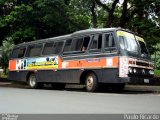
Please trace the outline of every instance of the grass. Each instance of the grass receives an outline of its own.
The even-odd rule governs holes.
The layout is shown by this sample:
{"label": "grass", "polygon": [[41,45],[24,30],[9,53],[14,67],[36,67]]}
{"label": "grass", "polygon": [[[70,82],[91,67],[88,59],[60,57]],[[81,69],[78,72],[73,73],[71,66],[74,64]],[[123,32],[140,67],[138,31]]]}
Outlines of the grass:
{"label": "grass", "polygon": [[155,70],[154,72],[155,76],[160,77],[160,70]]}
{"label": "grass", "polygon": [[7,78],[8,76],[3,73],[0,73],[0,78]]}

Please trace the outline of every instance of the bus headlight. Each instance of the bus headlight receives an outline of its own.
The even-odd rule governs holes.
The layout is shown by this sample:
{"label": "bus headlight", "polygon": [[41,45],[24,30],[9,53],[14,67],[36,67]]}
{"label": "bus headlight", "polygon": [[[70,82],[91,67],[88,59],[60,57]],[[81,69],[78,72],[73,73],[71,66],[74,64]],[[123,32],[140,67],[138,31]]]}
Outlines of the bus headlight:
{"label": "bus headlight", "polygon": [[133,72],[132,68],[130,68],[128,69],[129,73],[132,73]]}
{"label": "bus headlight", "polygon": [[134,68],[133,71],[135,73],[138,71]]}
{"label": "bus headlight", "polygon": [[149,74],[152,75],[154,75],[154,71],[153,70],[149,70]]}

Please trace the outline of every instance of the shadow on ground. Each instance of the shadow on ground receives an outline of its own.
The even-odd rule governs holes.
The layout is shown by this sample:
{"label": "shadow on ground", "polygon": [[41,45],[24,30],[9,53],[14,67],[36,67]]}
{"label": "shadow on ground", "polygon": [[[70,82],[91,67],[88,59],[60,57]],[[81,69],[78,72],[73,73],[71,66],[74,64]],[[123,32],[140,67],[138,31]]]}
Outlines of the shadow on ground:
{"label": "shadow on ground", "polygon": [[[114,91],[110,89],[107,86],[106,88],[104,87],[97,92],[95,93],[106,93],[110,94],[114,93],[119,94],[160,94],[160,86],[156,86],[144,85],[126,85],[125,89],[124,90],[120,92]],[[10,81],[6,79],[0,79],[0,87],[9,87],[14,88],[29,89],[29,87],[24,83],[22,83]],[[86,88],[82,85],[67,84],[65,89],[61,90],[62,91],[77,92],[86,92],[85,89]],[[55,90],[53,89],[52,89],[50,85],[44,85],[43,90]]]}

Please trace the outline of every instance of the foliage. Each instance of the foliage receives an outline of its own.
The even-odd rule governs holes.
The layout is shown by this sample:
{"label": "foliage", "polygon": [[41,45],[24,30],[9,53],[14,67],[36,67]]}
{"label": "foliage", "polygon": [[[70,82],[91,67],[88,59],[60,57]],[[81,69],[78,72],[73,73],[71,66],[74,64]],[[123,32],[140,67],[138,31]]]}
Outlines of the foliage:
{"label": "foliage", "polygon": [[158,44],[154,46],[155,50],[156,50],[154,54],[153,53],[152,58],[155,63],[155,68],[160,70],[160,44]]}
{"label": "foliage", "polygon": [[3,46],[1,48],[2,52],[2,56],[0,61],[3,69],[4,69],[5,75],[6,73],[6,71],[8,67],[8,62],[10,54],[14,46],[14,44],[12,38],[6,38],[5,42],[4,40],[3,42]]}
{"label": "foliage", "polygon": [[160,70],[155,70],[154,73],[155,76],[160,77]]}
{"label": "foliage", "polygon": [[78,30],[86,29],[94,27],[121,27],[126,28],[138,33],[144,37],[148,45],[148,47],[151,53],[154,53],[156,49],[153,46],[160,42],[160,33],[159,35],[160,29],[160,1],[158,0],[111,0],[51,0],[0,0],[0,46],[6,38],[11,38],[15,44],[51,37],[67,34],[71,33]]}

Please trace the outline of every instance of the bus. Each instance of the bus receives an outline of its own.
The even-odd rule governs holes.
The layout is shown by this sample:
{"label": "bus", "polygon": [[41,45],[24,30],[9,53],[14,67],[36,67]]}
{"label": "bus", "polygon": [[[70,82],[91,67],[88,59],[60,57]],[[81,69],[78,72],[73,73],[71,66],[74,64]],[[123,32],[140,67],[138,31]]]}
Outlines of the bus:
{"label": "bus", "polygon": [[97,90],[100,86],[105,84],[110,85],[117,90],[123,90],[126,83],[134,83],[139,84],[144,83],[148,84],[151,83],[154,75],[154,66],[152,62],[145,42],[143,38],[135,33],[125,29],[119,28],[101,28],[97,29],[90,29],[78,31],[71,34],[62,36],[45,39],[24,43],[19,44],[14,47],[10,57],[9,64],[9,79],[11,80],[27,82],[30,88],[42,88],[44,84],[51,84],[52,87],[56,89],[63,89],[66,84],[81,84],[85,86],[87,92],[93,92]]}

